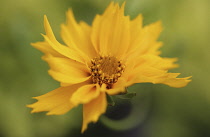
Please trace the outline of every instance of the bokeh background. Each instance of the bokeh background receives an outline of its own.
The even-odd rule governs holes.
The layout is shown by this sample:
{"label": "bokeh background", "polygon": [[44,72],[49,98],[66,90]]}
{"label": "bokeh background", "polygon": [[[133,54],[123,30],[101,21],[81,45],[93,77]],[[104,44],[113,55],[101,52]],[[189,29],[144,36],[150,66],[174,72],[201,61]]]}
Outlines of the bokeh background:
{"label": "bokeh background", "polygon": [[[72,8],[78,21],[83,20],[90,24],[96,14],[101,14],[111,0],[27,0],[0,0],[0,136],[3,137],[100,137],[203,137],[210,137],[210,61],[210,4],[210,0],[127,0],[125,13],[133,18],[142,12],[144,18],[144,24],[148,24],[158,20],[162,20],[164,28],[160,40],[164,42],[164,46],[161,48],[163,57],[179,57],[179,63],[181,67],[171,71],[174,72],[182,72],[182,77],[189,76],[193,76],[193,81],[186,87],[178,89],[169,87],[164,85],[142,84],[137,84],[127,89],[134,92],[138,95],[131,100],[121,100],[116,98],[116,107],[109,107],[106,115],[101,117],[100,121],[95,124],[90,124],[89,129],[82,135],[80,132],[82,120],[82,116],[81,105],[63,116],[46,116],[45,113],[34,114],[30,114],[30,109],[24,106],[35,101],[31,97],[40,95],[48,92],[58,87],[60,85],[47,74],[48,67],[46,63],[41,60],[42,53],[30,46],[30,43],[44,40],[39,33],[44,33],[43,24],[43,15],[47,15],[56,36],[59,38],[60,30],[60,24],[65,22],[65,14],[68,8]],[[122,3],[122,0],[115,1]]]}

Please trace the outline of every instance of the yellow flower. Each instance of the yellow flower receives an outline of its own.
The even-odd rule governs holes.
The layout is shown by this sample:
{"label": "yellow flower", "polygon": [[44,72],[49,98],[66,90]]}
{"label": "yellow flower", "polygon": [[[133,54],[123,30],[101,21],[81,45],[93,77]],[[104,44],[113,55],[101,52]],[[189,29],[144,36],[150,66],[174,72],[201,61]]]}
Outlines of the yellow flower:
{"label": "yellow flower", "polygon": [[162,43],[157,41],[157,40],[162,29],[160,21],[154,23],[143,27],[142,24],[142,16],[140,15],[131,21],[129,16],[124,16],[124,9],[125,3],[119,8],[119,4],[112,2],[102,15],[96,15],[96,16],[91,26],[90,26],[84,22],[76,22],[71,9],[67,13],[67,23],[61,25],[61,37],[67,46],[63,45],[57,41],[54,35],[46,16],[44,18],[44,24],[46,35],[43,35],[45,41],[31,44],[45,54],[43,58],[50,66],[49,74],[60,83],[60,87],[46,94],[34,98],[38,100],[37,102],[27,106],[33,108],[32,113],[37,112],[48,111],[47,115],[59,115],[64,114],[73,108],[80,104],[83,104],[83,120],[82,133],[87,129],[87,125],[91,122],[96,122],[101,114],[105,113],[107,105],[106,95],[116,95],[125,92],[125,88],[135,83],[144,83],[165,84],[177,88],[186,86],[190,82],[189,77],[183,78],[176,78],[181,73],[168,73],[168,70],[177,67],[177,64],[174,64],[177,58],[163,58],[159,56],[160,52],[158,49],[161,47]]}

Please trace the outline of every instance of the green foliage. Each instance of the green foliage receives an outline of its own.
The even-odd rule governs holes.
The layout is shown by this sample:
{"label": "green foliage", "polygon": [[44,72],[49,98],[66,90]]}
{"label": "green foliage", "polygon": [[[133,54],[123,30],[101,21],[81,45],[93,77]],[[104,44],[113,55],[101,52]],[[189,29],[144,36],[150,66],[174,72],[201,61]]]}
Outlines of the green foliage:
{"label": "green foliage", "polygon": [[[160,40],[164,42],[164,46],[161,50],[163,51],[162,56],[171,57],[179,57],[179,63],[181,67],[173,71],[182,73],[182,76],[193,76],[193,80],[187,87],[179,89],[171,88],[163,85],[141,84],[134,85],[129,91],[138,93],[131,100],[133,107],[132,113],[123,121],[102,120],[104,124],[115,130],[123,130],[133,128],[139,124],[144,125],[143,133],[149,137],[201,137],[209,135],[210,115],[209,106],[210,108],[210,87],[209,83],[210,67],[209,61],[210,55],[209,36],[210,32],[209,23],[209,8],[210,2],[207,0],[179,0],[175,1],[167,0],[127,0],[126,5],[126,14],[133,18],[141,12],[144,17],[144,24],[148,24],[158,20],[162,20],[164,28]],[[24,106],[33,102],[31,97],[46,93],[60,86],[47,73],[48,65],[40,59],[42,54],[30,45],[31,42],[42,41],[43,39],[39,34],[44,32],[43,25],[43,15],[47,15],[50,22],[57,37],[59,37],[59,25],[65,21],[65,13],[68,8],[72,8],[78,20],[83,20],[91,24],[95,14],[102,13],[111,0],[62,0],[58,1],[54,0],[46,0],[26,1],[20,0],[12,1],[1,0],[0,9],[0,39],[1,43],[0,48],[0,112],[0,136],[9,137],[60,137],[70,133],[74,137],[74,128],[78,129],[77,133],[79,136],[82,119],[81,107],[79,107],[62,116],[47,116],[43,113],[37,114],[30,114],[30,109]],[[118,0],[121,4],[124,0]],[[128,124],[125,126],[119,127],[123,124]]]}

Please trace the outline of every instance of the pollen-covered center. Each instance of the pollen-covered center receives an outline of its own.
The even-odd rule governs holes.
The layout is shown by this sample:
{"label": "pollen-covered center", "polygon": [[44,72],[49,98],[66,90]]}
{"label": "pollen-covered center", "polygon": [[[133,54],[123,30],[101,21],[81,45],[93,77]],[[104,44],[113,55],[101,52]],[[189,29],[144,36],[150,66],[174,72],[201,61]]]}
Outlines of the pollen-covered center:
{"label": "pollen-covered center", "polygon": [[107,84],[107,88],[111,88],[112,84],[117,82],[119,77],[121,76],[124,71],[125,67],[122,63],[123,62],[119,61],[116,57],[104,56],[106,57],[100,57],[92,59],[91,62],[92,63],[90,67],[91,71],[91,75],[92,77],[93,83],[98,83],[99,85],[106,84]]}

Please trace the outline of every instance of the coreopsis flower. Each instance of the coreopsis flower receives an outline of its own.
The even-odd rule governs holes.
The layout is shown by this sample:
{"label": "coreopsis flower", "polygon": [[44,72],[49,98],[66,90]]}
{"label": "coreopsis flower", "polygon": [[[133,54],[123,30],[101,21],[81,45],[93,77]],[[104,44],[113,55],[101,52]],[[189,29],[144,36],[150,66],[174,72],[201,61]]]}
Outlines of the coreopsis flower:
{"label": "coreopsis flower", "polygon": [[55,37],[46,16],[44,18],[44,27],[46,32],[43,36],[45,40],[42,42],[32,43],[33,46],[44,53],[43,59],[48,63],[50,67],[49,74],[60,83],[60,87],[48,93],[34,98],[38,100],[37,102],[27,106],[33,109],[32,113],[37,112],[48,111],[47,115],[59,115],[64,114],[80,104],[83,104],[83,119],[82,132],[84,132],[90,122],[96,122],[99,118],[101,114],[105,113],[107,106],[107,100],[106,96],[118,95],[126,92],[125,88],[135,83],[143,83],[164,84],[169,86],[178,88],[186,86],[190,82],[189,77],[181,78],[176,77],[181,73],[169,73],[168,70],[177,67],[177,64],[174,64],[177,58],[164,58],[159,56],[160,52],[159,49],[162,45],[162,42],[157,41],[161,31],[162,31],[161,22],[159,21],[146,26],[142,26],[142,15],[137,16],[136,18],[132,20],[127,16],[124,15],[124,4],[120,7],[118,3],[111,2],[111,3],[102,15],[96,15],[91,26],[84,22],[77,22],[74,17],[72,10],[68,10],[67,15],[67,23],[61,25],[61,36],[65,44],[65,45],[58,42]]}

